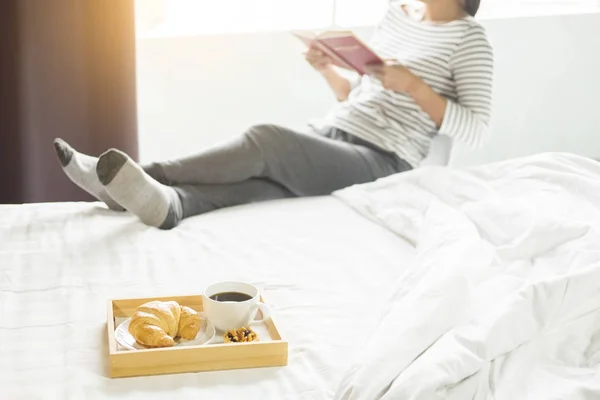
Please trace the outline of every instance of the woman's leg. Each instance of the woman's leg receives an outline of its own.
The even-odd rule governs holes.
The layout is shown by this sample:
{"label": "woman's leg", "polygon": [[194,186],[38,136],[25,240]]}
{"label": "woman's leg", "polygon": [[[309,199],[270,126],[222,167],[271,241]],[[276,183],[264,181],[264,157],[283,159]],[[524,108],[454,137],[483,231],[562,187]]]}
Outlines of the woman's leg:
{"label": "woman's leg", "polygon": [[139,217],[146,224],[166,229],[174,227],[184,216],[188,216],[229,205],[243,204],[247,202],[282,197],[324,195],[348,186],[371,181],[398,172],[399,166],[406,166],[394,156],[377,151],[371,148],[322,137],[302,134],[276,126],[265,125],[252,128],[239,139],[196,156],[161,164],[154,164],[143,169],[123,153],[112,149],[100,157],[97,167],[97,174],[111,198]]}
{"label": "woman's leg", "polygon": [[280,198],[295,197],[291,192],[275,182],[259,178],[249,179],[241,182],[228,184],[196,185],[187,185],[169,186],[159,182],[147,173],[124,153],[117,150],[111,149],[99,157],[97,164],[97,174],[99,179],[112,199],[140,218],[145,224],[163,229],[170,229],[176,226],[182,219],[217,209],[225,207]]}
{"label": "woman's leg", "polygon": [[278,184],[265,179],[255,178],[232,184],[194,185],[186,185],[170,186],[161,183],[147,173],[124,153],[117,150],[111,149],[99,157],[96,171],[99,180],[105,187],[108,194],[117,203],[121,205],[134,214],[145,224],[163,229],[170,229],[176,226],[182,219],[217,209],[225,207],[280,198],[295,197],[291,192]]}
{"label": "woman's leg", "polygon": [[251,178],[266,178],[284,187],[297,196],[324,195],[350,185],[372,181],[383,176],[398,172],[399,161],[395,156],[376,151],[371,148],[352,144],[315,135],[308,135],[275,125],[258,125],[252,127],[241,136],[225,144],[186,158],[145,166],[144,170],[160,182],[171,186],[238,183]]}
{"label": "woman's leg", "polygon": [[[181,213],[183,218],[221,208],[236,205],[279,198],[293,197],[292,193],[280,185],[265,179],[252,179],[230,185],[181,185],[176,188],[182,203]],[[103,202],[112,210],[124,211],[123,207],[112,198],[98,178],[97,170],[98,158],[78,152],[62,139],[55,139],[54,146],[59,160],[64,171],[71,181],[97,199]],[[151,164],[143,168],[146,173],[160,183],[169,186],[173,184],[164,174],[159,164]],[[172,219],[178,214],[172,212]]]}
{"label": "woman's leg", "polygon": [[[181,185],[238,183],[252,177],[259,177],[263,162],[261,152],[266,146],[262,143],[267,136],[272,137],[273,143],[284,142],[284,148],[289,140],[285,140],[282,136],[298,135],[294,132],[269,125],[251,127],[242,137],[231,141],[225,145],[216,147],[194,156],[168,162],[151,164],[143,167],[144,171],[157,181],[168,186]],[[78,152],[62,139],[56,139],[54,145],[58,158],[65,173],[71,181],[97,199],[104,202],[110,209],[123,211],[125,209],[113,199],[99,180],[96,171],[98,158]],[[261,185],[254,184],[247,185],[253,189],[250,194],[250,199],[255,198],[258,187],[262,187],[271,195],[281,190],[281,186],[265,180]],[[239,187],[231,189],[231,194],[226,197],[232,201],[222,203],[243,204],[243,195],[234,200],[233,192],[241,195]],[[208,186],[203,186],[203,190],[209,190]],[[285,196],[290,195],[286,190]]]}
{"label": "woman's leg", "polygon": [[257,178],[253,178],[237,183],[228,184],[196,185],[188,185],[174,186],[182,205],[182,218],[186,218],[205,213],[222,208],[270,200],[295,197],[294,194],[280,185],[265,179]]}
{"label": "woman's leg", "polygon": [[[238,139],[195,156],[164,163],[152,164],[143,169],[125,154],[117,150],[110,150],[97,159],[90,157],[92,162],[80,169],[88,176],[92,171],[91,165],[95,164],[96,176],[105,189],[102,195],[91,192],[89,187],[81,186],[101,200],[113,203],[116,209],[122,207],[135,214],[146,224],[166,229],[174,227],[182,218],[226,206],[282,197],[323,195],[348,186],[367,182],[398,172],[407,166],[394,156],[363,146],[313,135],[306,135],[274,125],[261,125],[253,127]],[[57,145],[59,155],[64,148]]]}

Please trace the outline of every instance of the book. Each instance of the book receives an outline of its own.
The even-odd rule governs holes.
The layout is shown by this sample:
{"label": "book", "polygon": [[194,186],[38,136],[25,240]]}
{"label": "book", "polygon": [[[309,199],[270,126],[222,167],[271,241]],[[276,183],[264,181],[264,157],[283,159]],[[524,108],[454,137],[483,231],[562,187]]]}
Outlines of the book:
{"label": "book", "polygon": [[372,64],[382,64],[385,62],[379,56],[351,31],[329,31],[318,33],[307,31],[296,31],[291,32],[304,43],[308,47],[315,47],[331,58],[333,64],[339,67],[355,71],[361,75],[367,74],[367,70],[366,66]]}

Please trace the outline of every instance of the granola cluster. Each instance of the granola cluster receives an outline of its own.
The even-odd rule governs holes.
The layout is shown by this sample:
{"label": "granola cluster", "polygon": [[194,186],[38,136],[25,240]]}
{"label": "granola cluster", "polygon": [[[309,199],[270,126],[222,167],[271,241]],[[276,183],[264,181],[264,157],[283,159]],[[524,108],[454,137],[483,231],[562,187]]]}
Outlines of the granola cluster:
{"label": "granola cluster", "polygon": [[240,329],[228,330],[224,335],[224,343],[237,343],[258,341],[258,335],[248,327],[238,328]]}

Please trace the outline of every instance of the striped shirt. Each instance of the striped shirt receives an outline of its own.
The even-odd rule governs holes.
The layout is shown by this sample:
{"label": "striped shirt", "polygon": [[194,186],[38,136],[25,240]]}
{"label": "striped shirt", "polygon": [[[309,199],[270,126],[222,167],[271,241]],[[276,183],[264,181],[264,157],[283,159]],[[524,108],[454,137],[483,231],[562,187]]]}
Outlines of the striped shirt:
{"label": "striped shirt", "polygon": [[393,1],[385,16],[376,29],[369,45],[384,59],[394,59],[408,68],[448,101],[443,121],[439,129],[428,114],[423,111],[409,95],[384,89],[379,81],[369,76],[363,76],[350,93],[349,98],[335,107],[323,122],[328,125],[345,131],[397,155],[416,168],[428,152],[432,138],[438,134],[444,134],[472,146],[480,145],[486,135],[491,114],[492,81],[493,77],[493,53],[483,27],[471,17],[440,24],[423,22],[407,14],[400,4]]}

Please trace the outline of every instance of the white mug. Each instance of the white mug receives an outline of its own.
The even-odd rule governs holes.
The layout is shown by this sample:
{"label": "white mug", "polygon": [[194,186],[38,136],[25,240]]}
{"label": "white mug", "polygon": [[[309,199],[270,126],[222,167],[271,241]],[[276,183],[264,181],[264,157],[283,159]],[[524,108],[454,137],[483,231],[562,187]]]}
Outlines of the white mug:
{"label": "white mug", "polygon": [[[206,317],[218,331],[225,331],[231,329],[236,329],[263,322],[270,318],[270,312],[264,303],[260,302],[260,294],[258,288],[248,283],[240,282],[221,282],[208,285],[203,292],[203,306]],[[235,292],[247,295],[249,298],[244,301],[218,301],[210,298],[211,296],[229,292]],[[254,320],[259,310],[262,312],[263,320]]]}

